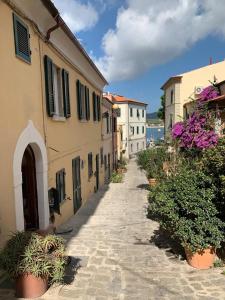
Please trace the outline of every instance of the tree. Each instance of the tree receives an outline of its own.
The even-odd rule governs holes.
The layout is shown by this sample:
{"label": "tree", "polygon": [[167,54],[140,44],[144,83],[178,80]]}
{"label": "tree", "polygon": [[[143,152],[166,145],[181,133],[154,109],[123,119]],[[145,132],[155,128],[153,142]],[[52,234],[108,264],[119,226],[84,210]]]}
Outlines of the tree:
{"label": "tree", "polygon": [[157,114],[158,118],[164,120],[165,120],[165,95],[163,95],[160,97],[161,101],[161,106],[158,111]]}

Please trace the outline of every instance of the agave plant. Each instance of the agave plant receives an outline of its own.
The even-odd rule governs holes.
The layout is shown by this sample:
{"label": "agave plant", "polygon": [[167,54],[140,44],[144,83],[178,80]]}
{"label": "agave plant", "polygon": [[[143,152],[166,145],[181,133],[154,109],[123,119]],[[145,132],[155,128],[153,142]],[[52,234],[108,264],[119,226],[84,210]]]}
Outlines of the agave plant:
{"label": "agave plant", "polygon": [[0,264],[1,268],[7,272],[9,276],[15,279],[24,274],[31,274],[37,277],[47,278],[50,284],[57,282],[61,282],[64,276],[66,261],[64,241],[63,239],[54,235],[48,235],[44,237],[37,234],[33,232],[16,232],[7,243],[3,250],[0,253]]}

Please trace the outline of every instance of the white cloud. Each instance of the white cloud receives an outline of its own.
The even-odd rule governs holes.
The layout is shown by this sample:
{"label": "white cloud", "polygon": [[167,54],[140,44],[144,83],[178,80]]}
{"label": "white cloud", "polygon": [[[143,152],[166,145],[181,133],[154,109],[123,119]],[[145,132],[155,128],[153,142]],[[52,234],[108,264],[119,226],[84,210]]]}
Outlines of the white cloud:
{"label": "white cloud", "polygon": [[87,4],[82,3],[82,1],[74,0],[52,0],[55,5],[59,11],[63,19],[73,32],[78,32],[83,30],[87,30],[91,28],[97,23],[98,19],[98,13],[94,7],[93,5],[88,2]]}
{"label": "white cloud", "polygon": [[130,79],[150,69],[152,66],[164,63],[179,55],[199,40],[210,34],[219,34],[225,36],[225,20],[224,16],[225,6],[225,1],[217,1],[216,3],[212,0],[131,0],[127,0],[127,8],[122,7],[118,12],[115,29],[110,29],[103,38],[102,45],[105,55],[94,61],[98,66],[109,81]]}

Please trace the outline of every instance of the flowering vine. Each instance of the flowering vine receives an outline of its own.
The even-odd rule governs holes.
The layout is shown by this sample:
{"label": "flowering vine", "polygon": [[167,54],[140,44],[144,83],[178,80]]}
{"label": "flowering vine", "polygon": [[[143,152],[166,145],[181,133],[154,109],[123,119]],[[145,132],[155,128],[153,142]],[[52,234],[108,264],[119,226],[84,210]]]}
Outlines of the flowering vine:
{"label": "flowering vine", "polygon": [[203,90],[197,102],[197,110],[191,114],[191,115],[186,121],[182,122],[178,122],[173,126],[172,131],[172,138],[178,140],[180,147],[189,148],[204,149],[209,148],[215,146],[218,142],[218,136],[214,130],[214,124],[212,121],[212,117],[210,112],[206,112],[203,108],[204,103],[208,100],[212,99],[218,96],[218,92],[213,86],[209,86]]}

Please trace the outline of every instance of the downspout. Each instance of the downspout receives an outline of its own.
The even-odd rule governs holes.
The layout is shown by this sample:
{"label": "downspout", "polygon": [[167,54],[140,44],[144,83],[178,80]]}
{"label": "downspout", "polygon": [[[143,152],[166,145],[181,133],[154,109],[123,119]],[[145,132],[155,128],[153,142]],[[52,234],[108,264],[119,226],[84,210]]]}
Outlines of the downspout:
{"label": "downspout", "polygon": [[60,27],[64,22],[58,13],[55,17],[56,24],[47,30],[46,37],[46,41],[49,41],[51,33]]}

